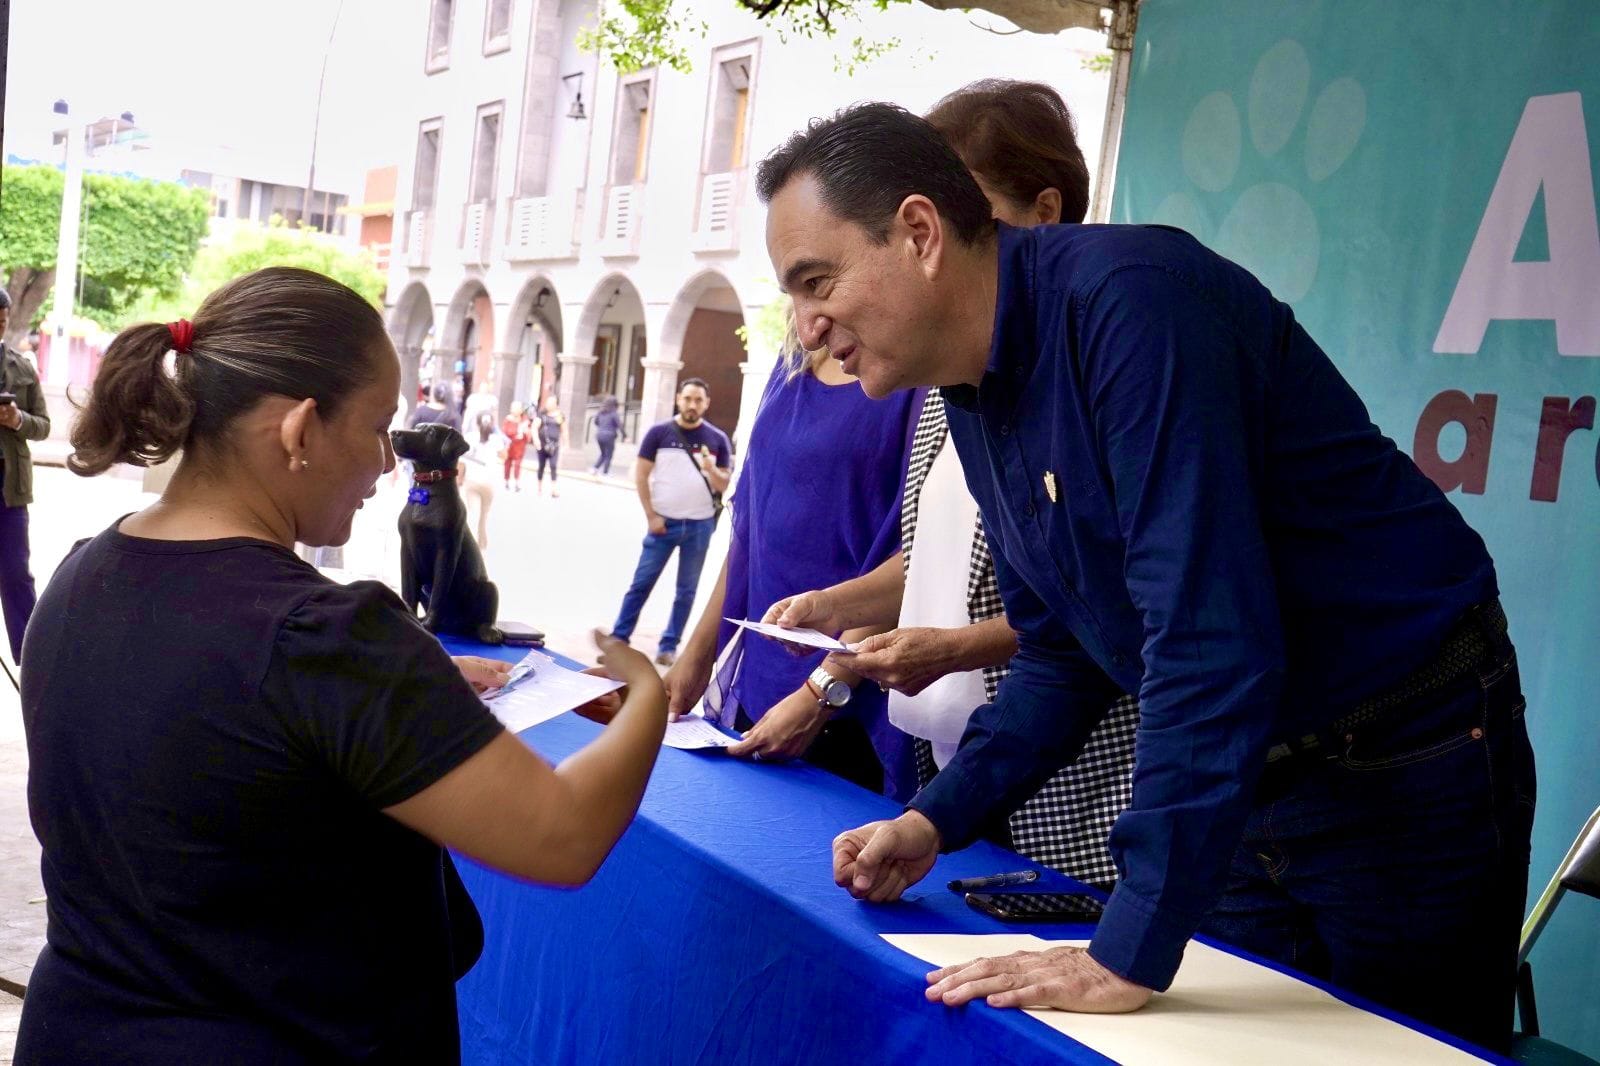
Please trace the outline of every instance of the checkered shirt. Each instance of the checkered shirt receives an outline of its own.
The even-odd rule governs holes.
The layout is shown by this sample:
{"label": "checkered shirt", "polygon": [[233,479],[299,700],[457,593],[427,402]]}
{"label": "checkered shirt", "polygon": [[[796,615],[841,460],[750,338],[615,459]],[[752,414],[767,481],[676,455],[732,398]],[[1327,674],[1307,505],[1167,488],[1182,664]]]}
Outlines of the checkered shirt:
{"label": "checkered shirt", "polygon": [[[1133,695],[1118,698],[1093,732],[1078,759],[1047,782],[1040,791],[1009,818],[1012,848],[1029,858],[1091,884],[1110,886],[1118,877],[1106,844],[1113,822],[1131,801],[1131,778],[1139,704]],[[904,563],[909,575],[921,489],[948,434],[941,391],[930,389],[913,439],[902,512]],[[968,616],[976,624],[1004,614],[993,562],[980,515],[974,531],[968,574]],[[930,743],[920,740],[916,744],[919,777],[924,785],[936,772]],[[1009,667],[1002,665],[983,669],[987,698],[992,701]]]}

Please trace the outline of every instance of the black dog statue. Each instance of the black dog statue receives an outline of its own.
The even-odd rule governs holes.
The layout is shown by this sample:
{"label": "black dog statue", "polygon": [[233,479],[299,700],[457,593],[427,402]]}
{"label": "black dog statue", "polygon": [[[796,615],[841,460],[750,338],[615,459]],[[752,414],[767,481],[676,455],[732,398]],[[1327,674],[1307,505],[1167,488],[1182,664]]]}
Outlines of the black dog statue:
{"label": "black dog statue", "polygon": [[495,624],[498,611],[498,589],[488,578],[481,552],[469,533],[465,506],[456,481],[461,458],[470,450],[459,431],[440,423],[425,423],[409,430],[394,430],[390,435],[396,457],[414,463],[412,486],[398,524],[402,545],[402,598],[410,609],[424,608],[423,624],[430,632],[470,637],[485,644],[500,644],[505,637]]}

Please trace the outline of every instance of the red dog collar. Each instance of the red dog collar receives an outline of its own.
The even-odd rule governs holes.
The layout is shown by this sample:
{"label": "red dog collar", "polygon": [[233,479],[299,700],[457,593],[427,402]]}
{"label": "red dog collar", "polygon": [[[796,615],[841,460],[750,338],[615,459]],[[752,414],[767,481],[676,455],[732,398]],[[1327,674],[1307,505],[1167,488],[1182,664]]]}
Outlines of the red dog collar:
{"label": "red dog collar", "polygon": [[443,480],[456,478],[457,470],[437,470],[413,473],[413,483],[419,485],[428,485]]}

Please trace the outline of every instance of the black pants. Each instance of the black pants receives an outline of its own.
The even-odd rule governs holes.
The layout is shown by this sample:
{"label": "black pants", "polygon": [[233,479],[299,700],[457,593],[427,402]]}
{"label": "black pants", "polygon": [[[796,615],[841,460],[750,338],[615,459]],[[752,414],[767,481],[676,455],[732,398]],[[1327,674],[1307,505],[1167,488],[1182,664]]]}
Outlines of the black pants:
{"label": "black pants", "polygon": [[559,455],[559,445],[541,449],[538,453],[538,465],[537,480],[542,481],[545,475],[547,464],[549,469],[550,479],[553,484],[557,479],[557,471]]}

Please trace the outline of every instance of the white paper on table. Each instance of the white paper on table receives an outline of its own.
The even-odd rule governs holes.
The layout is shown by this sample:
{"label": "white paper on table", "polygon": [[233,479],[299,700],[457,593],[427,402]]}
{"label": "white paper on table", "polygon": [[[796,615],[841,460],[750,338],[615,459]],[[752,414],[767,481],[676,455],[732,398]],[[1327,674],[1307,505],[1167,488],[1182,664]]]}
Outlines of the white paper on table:
{"label": "white paper on table", "polygon": [[[1191,940],[1170,991],[1158,994],[1140,1012],[1118,1015],[1077,1014],[1052,1010],[1027,1010],[1028,1015],[1125,1066],[1164,1066],[1176,1062],[1230,1066],[1394,1063],[1409,1066],[1479,1062],[1479,1058],[1391,1020],[1355,1007],[1308,983],[1208,945]],[[888,943],[937,967],[1023,951],[1066,945],[1085,946],[1088,941],[1046,941],[1031,935],[881,934]]]}
{"label": "white paper on table", "polygon": [[682,715],[677,721],[668,723],[663,741],[666,746],[687,750],[728,747],[739,742],[739,738],[724,733],[698,714]]}
{"label": "white paper on table", "polygon": [[786,643],[833,652],[853,653],[857,647],[845,643],[818,631],[804,628],[788,629],[772,624],[727,618],[725,620],[739,627]]}
{"label": "white paper on table", "polygon": [[529,652],[513,669],[506,684],[501,688],[484,693],[481,699],[509,731],[516,733],[545,721],[622,687],[622,683],[609,678],[587,674],[567,668],[545,653],[536,649]]}

